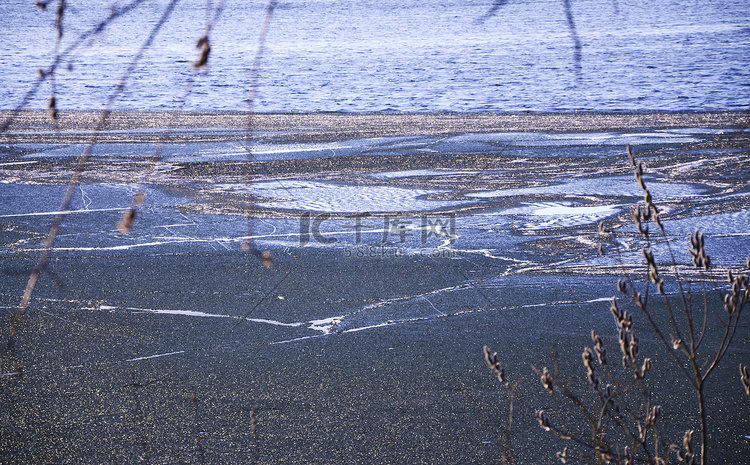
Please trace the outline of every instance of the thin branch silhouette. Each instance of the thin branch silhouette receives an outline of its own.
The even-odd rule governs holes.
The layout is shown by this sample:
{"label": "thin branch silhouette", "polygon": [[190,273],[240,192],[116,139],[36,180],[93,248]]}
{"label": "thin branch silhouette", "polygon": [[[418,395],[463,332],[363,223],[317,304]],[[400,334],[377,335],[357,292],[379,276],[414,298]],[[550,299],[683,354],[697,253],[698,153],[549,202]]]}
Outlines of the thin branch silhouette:
{"label": "thin branch silhouette", "polygon": [[159,19],[121,77],[114,90],[110,95],[105,109],[101,116],[88,144],[77,161],[73,175],[69,183],[62,203],[43,245],[43,252],[30,276],[22,298],[12,320],[8,339],[0,355],[0,367],[4,366],[4,358],[8,353],[12,356],[15,373],[22,374],[16,347],[16,342],[21,321],[27,310],[40,274],[46,267],[53,250],[55,240],[70,205],[76,187],[90,157],[98,135],[105,127],[114,102],[121,93],[140,59],[150,47],[158,33],[166,22],[180,0],[172,0],[167,6]]}
{"label": "thin branch silhouette", "polygon": [[582,76],[581,57],[581,52],[582,46],[577,31],[571,8],[570,0],[562,0],[564,8],[570,36],[573,43],[573,58],[576,77],[580,80]]}
{"label": "thin branch silhouette", "polygon": [[500,9],[501,7],[505,6],[508,2],[508,0],[495,0],[493,4],[487,12],[482,16],[475,21],[480,24],[488,19],[494,17]]}
{"label": "thin branch silhouette", "polygon": [[242,245],[242,249],[251,253],[260,259],[266,267],[270,267],[272,263],[272,257],[270,251],[260,251],[255,244],[253,237],[253,224],[255,207],[253,194],[250,188],[253,181],[253,164],[255,160],[252,152],[254,103],[257,95],[260,64],[264,52],[265,42],[273,13],[277,3],[276,0],[271,0],[267,5],[263,22],[259,35],[256,53],[251,70],[250,94],[248,100],[248,111],[245,140],[246,159],[245,168],[245,181],[248,188],[247,209],[246,213],[247,221],[247,233]]}
{"label": "thin branch silhouette", "polygon": [[20,103],[14,108],[4,122],[0,126],[0,133],[8,131],[18,115],[28,104],[38,91],[44,81],[54,75],[57,68],[65,58],[82,45],[93,36],[102,32],[116,19],[127,14],[140,5],[146,2],[146,0],[136,0],[120,8],[113,7],[108,17],[101,21],[94,27],[81,34],[65,49],[55,55],[51,65],[45,69],[40,68],[37,72],[38,77],[24,96]]}

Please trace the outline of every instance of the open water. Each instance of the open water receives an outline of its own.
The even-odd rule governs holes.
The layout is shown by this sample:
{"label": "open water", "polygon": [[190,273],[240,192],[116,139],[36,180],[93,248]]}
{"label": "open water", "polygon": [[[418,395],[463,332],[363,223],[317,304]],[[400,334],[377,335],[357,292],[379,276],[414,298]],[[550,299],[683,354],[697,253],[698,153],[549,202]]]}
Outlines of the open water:
{"label": "open water", "polygon": [[[750,3],[746,0],[695,1],[691,0],[571,0],[569,10],[561,0],[494,0],[396,1],[303,0],[278,2],[273,13],[262,59],[254,110],[268,112],[333,111],[559,111],[588,110],[605,111],[750,109]],[[175,108],[186,93],[186,84],[192,75],[195,81],[184,103],[186,109],[209,111],[246,110],[251,86],[251,70],[267,2],[181,0],[176,5],[114,103],[114,108],[154,110]],[[123,73],[170,2],[137,0],[129,2],[68,2],[63,19],[62,53],[54,85],[59,109],[102,109]],[[37,79],[38,68],[49,70],[53,61],[56,39],[56,1],[42,12],[29,0],[8,0],[0,3],[0,83],[0,108],[16,108]],[[208,69],[196,73],[189,64],[200,56],[195,44],[209,22],[212,17]],[[53,91],[50,79],[44,81],[26,107],[43,108]],[[106,17],[135,5],[96,34],[90,34]]]}

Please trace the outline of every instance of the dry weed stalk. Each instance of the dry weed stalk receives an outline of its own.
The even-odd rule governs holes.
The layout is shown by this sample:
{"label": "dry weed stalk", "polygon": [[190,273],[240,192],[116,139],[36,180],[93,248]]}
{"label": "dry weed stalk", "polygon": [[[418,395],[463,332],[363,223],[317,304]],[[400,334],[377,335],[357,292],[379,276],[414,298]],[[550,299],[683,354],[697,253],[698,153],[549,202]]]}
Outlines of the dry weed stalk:
{"label": "dry weed stalk", "polygon": [[515,391],[519,384],[517,381],[512,385],[505,380],[505,370],[500,364],[497,352],[491,352],[487,346],[484,346],[485,359],[489,366],[496,374],[500,382],[505,384],[508,389],[508,395],[507,416],[497,436],[497,442],[501,451],[503,464],[513,463],[514,459],[512,443],[512,432],[513,422],[514,404],[517,399],[528,411],[528,406],[525,405],[522,398],[516,398]]}
{"label": "dry weed stalk", "polygon": [[191,394],[194,417],[194,438],[197,455],[199,459],[201,465],[206,465],[205,450],[202,443],[200,439],[201,431],[199,418],[198,403],[198,397],[196,388],[194,384],[191,384]]}
{"label": "dry weed stalk", "polygon": [[150,462],[150,451],[145,416],[140,396],[139,389],[147,387],[160,382],[170,375],[166,375],[161,378],[151,379],[144,382],[137,381],[135,373],[131,373],[132,382],[124,386],[132,388],[132,393],[135,406],[135,420],[139,430],[139,439],[142,455],[140,461],[149,464]]}
{"label": "dry weed stalk", "polygon": [[260,455],[260,451],[258,431],[257,406],[253,406],[250,413],[250,420],[251,432],[253,439],[253,446],[254,450],[253,463],[257,463],[259,459]]}
{"label": "dry weed stalk", "polygon": [[[689,290],[685,289],[677,268],[677,264],[657,209],[643,179],[643,165],[635,158],[629,145],[627,149],[637,179],[644,193],[645,209],[637,209],[634,219],[645,241],[644,256],[649,268],[647,285],[644,294],[637,292],[632,282],[626,278],[619,287],[622,293],[635,303],[650,325],[691,388],[695,391],[700,424],[700,463],[708,464],[707,421],[705,394],[706,381],[724,357],[738,328],[742,311],[750,299],[750,286],[747,275],[735,275],[728,270],[728,280],[732,287],[731,292],[722,296],[726,316],[718,315],[709,303],[709,293],[706,289],[706,278],[700,276],[703,289],[703,304],[700,310],[694,310]],[[659,269],[651,251],[651,241],[648,231],[648,222],[652,218],[667,249],[670,263],[678,289],[680,305],[674,309],[664,289],[664,281],[659,275]],[[662,296],[669,321],[669,341],[667,341],[665,330],[659,326],[647,305],[649,282],[656,285],[658,294]],[[709,270],[711,266],[710,256],[706,253],[704,233],[696,230],[689,239],[691,244],[688,251],[692,257],[692,263],[699,270]],[[707,348],[705,352],[699,351],[706,336],[711,335],[708,321],[709,313],[714,313],[720,324],[719,344],[715,349]],[[684,452],[678,452],[678,458],[687,463],[694,463],[696,456],[692,449],[692,430],[690,440],[684,439]],[[685,321],[678,322],[681,317]]]}
{"label": "dry weed stalk", "polygon": [[[541,427],[579,450],[577,455],[567,447],[555,456],[563,463],[573,460],[629,465],[639,463],[661,465],[675,462],[708,464],[710,459],[708,444],[706,402],[706,381],[726,355],[740,322],[740,315],[750,299],[750,284],[747,276],[728,273],[731,291],[723,295],[723,316],[712,306],[703,273],[711,268],[711,260],[706,251],[704,234],[696,230],[691,237],[689,250],[693,264],[698,270],[703,296],[701,309],[695,310],[691,294],[678,271],[677,263],[664,229],[660,213],[644,180],[642,163],[636,160],[629,145],[627,151],[634,169],[636,179],[644,193],[644,201],[633,210],[633,220],[645,243],[642,252],[646,266],[645,289],[641,292],[628,277],[618,280],[618,291],[639,310],[667,352],[676,369],[695,393],[699,425],[684,432],[681,446],[666,440],[661,431],[662,406],[653,401],[648,381],[653,364],[652,359],[640,357],[639,342],[631,314],[619,306],[617,297],[613,297],[610,310],[617,324],[622,368],[610,366],[604,341],[593,329],[590,335],[595,349],[586,347],[581,355],[590,394],[578,395],[572,391],[565,377],[560,374],[555,353],[555,369],[533,369],[540,377],[542,386],[552,398],[554,409],[532,409],[514,390],[509,392],[509,399],[519,401],[536,419]],[[667,251],[671,273],[677,288],[677,306],[667,294],[660,264],[654,259],[649,224],[655,224]],[[485,360],[501,381],[509,386],[497,355],[485,346]],[[663,299],[666,315],[658,315],[649,302],[651,283]],[[745,365],[740,365],[740,378],[746,394],[750,397],[750,375]],[[612,239],[613,234],[600,223],[599,234]],[[719,322],[717,329],[709,323],[709,314]],[[694,447],[694,433],[699,431],[699,448]],[[575,418],[566,418],[565,412],[578,412]],[[718,343],[710,347],[706,340],[717,339]],[[503,450],[504,463],[509,455]]]}

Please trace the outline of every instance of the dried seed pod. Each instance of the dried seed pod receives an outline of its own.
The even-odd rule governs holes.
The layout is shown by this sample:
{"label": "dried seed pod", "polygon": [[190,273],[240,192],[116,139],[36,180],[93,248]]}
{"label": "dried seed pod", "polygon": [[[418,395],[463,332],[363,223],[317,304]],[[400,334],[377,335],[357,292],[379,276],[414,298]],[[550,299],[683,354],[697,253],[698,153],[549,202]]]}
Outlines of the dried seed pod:
{"label": "dried seed pod", "polygon": [[590,348],[586,347],[583,352],[582,355],[583,362],[585,367],[589,370],[594,370],[592,362],[593,360],[593,356],[592,352]]}
{"label": "dried seed pod", "polygon": [[587,378],[589,382],[595,390],[598,390],[600,385],[600,381],[593,370],[589,370],[587,373]]}
{"label": "dried seed pod", "polygon": [[490,349],[485,345],[483,349],[484,351],[486,361],[492,370],[495,371],[500,382],[504,382],[504,370],[500,365],[497,352],[491,353]]}
{"label": "dried seed pod", "polygon": [[650,358],[646,358],[643,363],[641,367],[640,371],[635,370],[634,375],[635,379],[644,379],[646,375],[651,369],[652,363]]}
{"label": "dried seed pod", "polygon": [[691,246],[688,250],[693,257],[692,261],[694,265],[699,268],[710,269],[710,256],[706,254],[705,247],[705,237],[703,233],[697,230],[696,229],[690,238]]}
{"label": "dried seed pod", "polygon": [[655,406],[648,412],[645,420],[646,428],[654,426],[661,415],[661,406]]}
{"label": "dried seed pod", "polygon": [[691,454],[693,453],[692,446],[693,437],[694,431],[692,430],[687,430],[684,435],[683,442],[683,446],[686,452]]}
{"label": "dried seed pod", "polygon": [[732,315],[734,311],[735,306],[733,304],[733,295],[727,294],[724,297],[724,306],[727,311],[729,315]]}
{"label": "dried seed pod", "polygon": [[636,359],[639,349],[637,336],[634,334],[632,334],[629,346],[629,354],[632,359]]}
{"label": "dried seed pod", "polygon": [[610,310],[615,318],[619,327],[622,329],[629,330],[632,325],[632,319],[629,314],[625,311],[620,310],[618,306],[615,298],[613,298],[612,303]]}
{"label": "dried seed pod", "polygon": [[[623,311],[620,326],[627,331],[629,331],[632,327],[632,318],[630,314],[626,311]],[[640,301],[640,294],[638,294],[638,298]]]}
{"label": "dried seed pod", "polygon": [[617,302],[615,298],[613,296],[612,300],[612,304],[610,308],[611,311],[613,315],[618,322],[618,325],[622,316],[621,312],[617,304]]}
{"label": "dried seed pod", "polygon": [[123,234],[128,234],[131,230],[136,218],[137,214],[137,207],[142,206],[145,202],[146,196],[143,192],[139,192],[134,195],[133,201],[129,210],[124,213],[122,218],[117,227],[118,231]]}
{"label": "dried seed pod", "polygon": [[647,264],[651,265],[654,263],[654,259],[652,251],[646,246],[647,247],[643,247],[642,252],[643,255],[647,263]]}
{"label": "dried seed pod", "polygon": [[596,334],[594,330],[592,328],[591,332],[591,336],[592,342],[594,342],[597,346],[602,345],[602,341],[600,337]]}
{"label": "dried seed pod", "polygon": [[263,264],[266,268],[270,268],[273,264],[272,255],[270,251],[263,251],[261,252],[260,252],[259,256]]}
{"label": "dried seed pod", "polygon": [[655,212],[655,208],[652,203],[648,203],[643,211],[642,216],[643,220],[646,221],[650,221],[651,219],[651,213],[653,209]]}
{"label": "dried seed pod", "polygon": [[652,362],[650,358],[645,358],[641,368],[641,378],[645,377],[646,373],[650,371],[652,367]]}
{"label": "dried seed pod", "polygon": [[587,378],[589,382],[594,388],[596,390],[598,390],[600,384],[600,380],[596,377],[593,364],[593,354],[590,348],[586,347],[582,353],[582,357],[584,365],[587,370]]}
{"label": "dried seed pod", "polygon": [[562,452],[556,452],[556,458],[557,458],[564,464],[566,464],[570,457],[568,453],[568,449],[566,446]]}
{"label": "dried seed pod", "polygon": [[639,203],[632,212],[633,220],[637,227],[639,231],[644,237],[648,238],[649,231],[648,226],[645,222],[648,221],[648,210],[644,211]]}
{"label": "dried seed pod", "polygon": [[604,461],[606,463],[612,463],[614,457],[611,451],[609,450],[605,450],[598,446],[595,450],[599,453],[600,459]]}
{"label": "dried seed pod", "polygon": [[678,451],[677,454],[678,460],[684,462],[689,465],[693,465],[694,463],[694,455],[691,453],[685,452],[684,454],[682,451]]}
{"label": "dried seed pod", "polygon": [[497,352],[492,353],[486,344],[483,349],[485,355],[485,359],[490,367],[494,370],[499,367],[498,355]]}
{"label": "dried seed pod", "polygon": [[551,431],[552,428],[549,419],[544,410],[538,410],[534,413],[541,427],[547,431]]}
{"label": "dried seed pod", "polygon": [[628,335],[628,332],[623,329],[620,329],[618,334],[621,351],[624,355],[629,356],[629,349],[630,343]]}
{"label": "dried seed pod", "polygon": [[643,167],[642,162],[639,161],[636,165],[635,163],[635,168],[634,172],[636,177],[641,183],[643,185],[642,179],[643,173]]}
{"label": "dried seed pod", "polygon": [[750,396],[750,375],[746,366],[742,364],[740,364],[740,366],[741,380],[744,387],[747,395]]}
{"label": "dried seed pod", "polygon": [[543,371],[541,377],[541,381],[545,389],[551,393],[553,392],[553,383],[552,378],[547,368],[545,367],[544,366]]}
{"label": "dried seed pod", "polygon": [[636,165],[635,159],[633,154],[632,149],[630,145],[626,145],[626,150],[627,152],[632,165],[633,166],[635,167]]}
{"label": "dried seed pod", "polygon": [[58,117],[58,111],[56,107],[56,98],[53,96],[49,98],[48,105],[48,112],[50,117],[53,121],[57,121]]}
{"label": "dried seed pod", "polygon": [[649,411],[646,416],[645,421],[645,427],[648,428],[654,426],[655,422],[655,419],[654,419],[651,411]]}
{"label": "dried seed pod", "polygon": [[664,282],[660,277],[659,279],[656,284],[657,284],[657,291],[662,295],[666,295],[664,289]]}
{"label": "dried seed pod", "polygon": [[137,215],[136,209],[131,207],[129,210],[124,213],[123,217],[117,226],[118,231],[122,234],[128,234],[130,231]]}
{"label": "dried seed pod", "polygon": [[636,224],[640,224],[642,216],[641,211],[641,206],[639,203],[634,210],[632,210],[631,214],[633,219]]}
{"label": "dried seed pod", "polygon": [[190,63],[193,68],[201,68],[207,66],[208,59],[211,49],[207,35],[203,35],[197,42],[196,47],[201,50],[201,54],[198,60]]}
{"label": "dried seed pod", "polygon": [[597,357],[601,365],[607,365],[606,354],[606,350],[600,337],[594,333],[593,329],[591,333],[593,341],[596,345],[594,349],[597,354]]}
{"label": "dried seed pod", "polygon": [[639,291],[636,295],[636,304],[640,309],[644,310],[645,308],[645,301],[642,294]]}
{"label": "dried seed pod", "polygon": [[271,268],[273,264],[272,256],[271,252],[267,251],[262,251],[254,247],[252,241],[248,239],[242,242],[242,250],[246,252],[250,252],[258,258],[260,259],[263,264],[266,268]]}

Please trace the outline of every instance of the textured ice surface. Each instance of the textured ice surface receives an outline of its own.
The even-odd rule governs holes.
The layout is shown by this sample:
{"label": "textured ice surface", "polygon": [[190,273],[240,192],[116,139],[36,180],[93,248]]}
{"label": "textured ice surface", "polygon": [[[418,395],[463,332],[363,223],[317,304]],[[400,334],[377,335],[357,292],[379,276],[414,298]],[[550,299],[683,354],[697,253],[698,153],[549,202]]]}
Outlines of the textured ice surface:
{"label": "textured ice surface", "polygon": [[[632,176],[606,176],[594,178],[577,178],[561,183],[555,180],[546,186],[506,189],[490,191],[482,191],[465,194],[469,197],[480,198],[506,197],[526,195],[562,195],[642,197],[643,192]],[[696,185],[652,181],[646,176],[646,182],[649,189],[656,198],[663,199],[669,199],[696,196],[704,193],[705,189]]]}
{"label": "textured ice surface", "polygon": [[[434,190],[415,189],[387,186],[359,186],[342,183],[311,181],[280,180],[252,184],[252,191],[255,195],[277,199],[277,202],[258,202],[258,207],[323,212],[340,212],[344,213],[365,212],[389,212],[428,211],[457,205],[470,204],[474,201],[454,201],[426,200],[425,196],[439,192]],[[247,188],[242,185],[221,185],[220,187],[237,192]]]}

